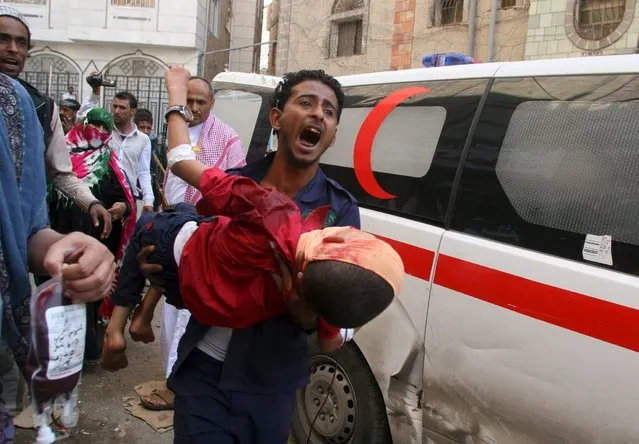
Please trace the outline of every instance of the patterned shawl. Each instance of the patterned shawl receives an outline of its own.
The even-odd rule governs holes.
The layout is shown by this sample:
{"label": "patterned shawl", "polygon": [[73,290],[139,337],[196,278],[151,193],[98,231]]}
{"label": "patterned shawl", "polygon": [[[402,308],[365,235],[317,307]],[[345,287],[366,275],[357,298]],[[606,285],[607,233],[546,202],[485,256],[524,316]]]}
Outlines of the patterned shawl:
{"label": "patterned shawl", "polygon": [[[115,173],[118,181],[124,192],[128,204],[131,210],[128,218],[122,220],[123,229],[115,259],[118,266],[118,272],[111,293],[116,289],[119,278],[119,269],[124,257],[125,250],[134,232],[136,221],[136,203],[125,175],[120,165],[118,157],[108,144],[110,137],[110,133],[102,133],[86,124],[91,118],[90,112],[85,121],[77,124],[66,136],[66,140],[72,163],[72,167],[78,178],[86,184],[92,191],[111,171]],[[113,306],[108,297],[103,303],[100,309],[100,314],[104,317],[110,317]],[[59,199],[72,205],[71,201],[58,192]]]}
{"label": "patterned shawl", "polygon": [[27,244],[29,237],[47,225],[48,221],[46,202],[46,181],[44,169],[44,143],[41,128],[32,102],[27,92],[17,82],[0,73],[0,297],[2,301],[2,339],[11,349],[18,365],[23,372],[29,345],[31,287],[27,265]]}
{"label": "patterned shawl", "polygon": [[[246,164],[241,140],[236,132],[229,126],[224,123],[211,112],[204,124],[196,147],[195,148],[197,160],[210,167],[217,167],[223,170],[243,166]],[[189,185],[185,193],[184,202],[195,204],[201,197],[200,192],[195,188]]]}

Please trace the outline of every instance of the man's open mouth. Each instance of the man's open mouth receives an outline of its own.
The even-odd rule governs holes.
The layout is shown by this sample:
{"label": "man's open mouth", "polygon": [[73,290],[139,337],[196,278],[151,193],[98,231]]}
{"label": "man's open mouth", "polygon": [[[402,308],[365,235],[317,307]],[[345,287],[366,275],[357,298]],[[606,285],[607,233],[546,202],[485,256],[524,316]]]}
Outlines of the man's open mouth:
{"label": "man's open mouth", "polygon": [[1,60],[1,62],[6,65],[9,65],[17,67],[19,65],[19,61],[17,59],[7,58],[6,58]]}
{"label": "man's open mouth", "polygon": [[318,127],[310,126],[304,128],[300,134],[300,139],[303,145],[307,147],[313,147],[318,144],[321,138],[322,132]]}

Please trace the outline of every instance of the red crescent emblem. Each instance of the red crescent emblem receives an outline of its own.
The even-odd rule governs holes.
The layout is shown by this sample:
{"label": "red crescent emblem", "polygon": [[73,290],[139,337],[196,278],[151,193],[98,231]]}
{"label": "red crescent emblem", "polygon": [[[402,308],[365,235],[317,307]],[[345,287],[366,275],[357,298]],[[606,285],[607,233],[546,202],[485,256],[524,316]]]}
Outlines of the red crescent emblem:
{"label": "red crescent emblem", "polygon": [[431,92],[428,88],[420,87],[408,87],[394,92],[389,95],[378,103],[370,112],[364,121],[358,133],[355,143],[353,158],[354,170],[358,181],[364,190],[373,197],[380,199],[392,199],[396,197],[383,189],[376,180],[372,168],[372,151],[373,143],[379,129],[386,118],[400,103],[409,98],[418,94],[423,94]]}

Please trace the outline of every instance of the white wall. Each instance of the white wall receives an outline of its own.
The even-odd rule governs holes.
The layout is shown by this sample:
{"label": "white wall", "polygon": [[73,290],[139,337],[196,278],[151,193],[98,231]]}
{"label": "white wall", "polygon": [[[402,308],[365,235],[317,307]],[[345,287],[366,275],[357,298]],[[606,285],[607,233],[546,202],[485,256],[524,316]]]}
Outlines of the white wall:
{"label": "white wall", "polygon": [[[236,48],[251,45],[255,43],[256,10],[257,4],[257,0],[233,0],[231,40],[230,48]],[[251,47],[240,51],[231,51],[229,60],[230,70],[232,71],[251,72],[253,60],[252,58],[253,50]]]}
{"label": "white wall", "polygon": [[111,64],[128,56],[139,58],[149,58],[167,66],[173,64],[183,64],[188,61],[186,66],[194,75],[197,71],[198,51],[194,49],[188,50],[174,48],[144,47],[119,44],[86,44],[62,43],[44,45],[36,41],[36,46],[31,54],[35,55],[52,52],[74,62],[80,70],[82,82],[81,96],[84,97],[91,92],[84,79],[91,71],[103,71]]}
{"label": "white wall", "polygon": [[111,5],[110,0],[49,0],[47,6],[20,4],[12,5],[26,14],[31,28],[34,40],[44,42],[74,42],[82,44],[86,42],[125,43],[136,45],[148,45],[203,49],[205,36],[206,12],[207,0],[156,0],[154,8],[119,7]]}

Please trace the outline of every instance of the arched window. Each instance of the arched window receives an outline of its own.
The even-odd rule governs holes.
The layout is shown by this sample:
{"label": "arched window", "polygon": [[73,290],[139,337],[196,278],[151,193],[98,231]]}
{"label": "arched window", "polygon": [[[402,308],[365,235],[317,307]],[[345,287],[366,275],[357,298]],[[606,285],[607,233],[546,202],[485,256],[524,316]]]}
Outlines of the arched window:
{"label": "arched window", "polygon": [[332,15],[330,21],[330,29],[328,55],[330,57],[340,57],[356,55],[363,53],[363,42],[365,0],[335,0],[332,7]]}
{"label": "arched window", "polygon": [[116,88],[104,88],[105,106],[109,110],[115,94],[119,91],[127,91],[133,94],[138,100],[138,107],[150,110],[154,118],[154,132],[159,133],[162,129],[163,121],[162,117],[168,106],[168,98],[164,80],[165,66],[158,62],[149,58],[134,55],[111,62],[105,70],[105,77],[110,80],[115,80],[117,84]]}
{"label": "arched window", "polygon": [[363,8],[364,6],[364,0],[335,0],[332,9],[332,14],[337,14],[358,9]]}
{"label": "arched window", "polygon": [[80,73],[77,67],[63,57],[52,52],[46,51],[43,53],[31,55],[26,61],[25,68],[19,77],[21,77],[40,91],[48,95],[57,102],[62,99],[62,95],[66,92],[69,86],[72,86],[76,91],[80,92]]}
{"label": "arched window", "polygon": [[463,12],[464,0],[443,0],[441,7],[441,25],[458,24],[463,23]]}
{"label": "arched window", "polygon": [[592,41],[598,41],[611,35],[622,22],[626,8],[626,0],[577,0],[574,18],[575,22],[575,29],[582,38]]}

